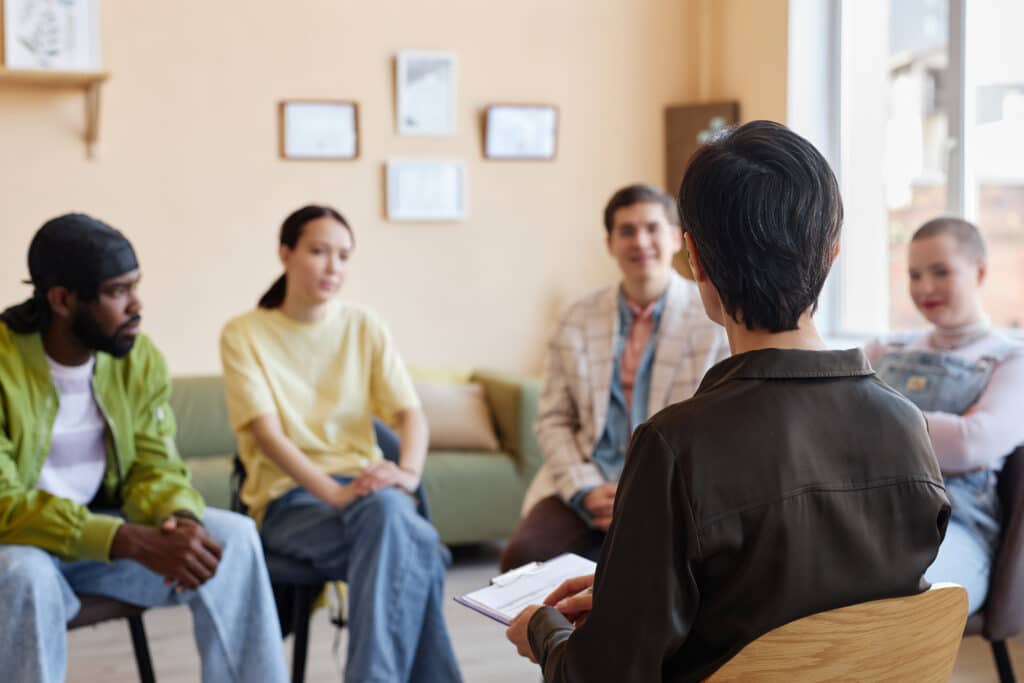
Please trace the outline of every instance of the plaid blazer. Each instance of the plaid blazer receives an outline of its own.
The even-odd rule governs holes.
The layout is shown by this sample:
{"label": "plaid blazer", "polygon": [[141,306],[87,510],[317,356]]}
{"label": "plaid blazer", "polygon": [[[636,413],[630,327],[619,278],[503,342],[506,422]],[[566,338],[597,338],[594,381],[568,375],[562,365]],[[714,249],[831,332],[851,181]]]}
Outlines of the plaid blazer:
{"label": "plaid blazer", "polygon": [[[524,515],[540,500],[556,493],[568,501],[579,489],[604,484],[604,478],[592,460],[593,450],[604,429],[611,388],[615,345],[619,326],[618,305],[619,285],[595,291],[570,307],[549,344],[535,428],[544,462],[526,494],[522,511]],[[730,354],[724,329],[707,318],[696,285],[672,271],[657,336],[648,406],[648,418],[669,405],[692,397],[707,369]]]}

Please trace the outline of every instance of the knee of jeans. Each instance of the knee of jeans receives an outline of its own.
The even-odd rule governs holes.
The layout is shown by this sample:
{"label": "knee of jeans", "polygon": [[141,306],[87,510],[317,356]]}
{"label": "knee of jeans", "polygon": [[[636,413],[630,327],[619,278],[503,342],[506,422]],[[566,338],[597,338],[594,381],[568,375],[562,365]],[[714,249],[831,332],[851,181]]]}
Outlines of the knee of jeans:
{"label": "knee of jeans", "polygon": [[6,596],[19,595],[29,596],[34,594],[53,595],[58,600],[62,594],[60,588],[60,573],[52,556],[44,550],[30,546],[0,546],[0,593]]}
{"label": "knee of jeans", "polygon": [[369,495],[366,501],[366,512],[370,513],[381,527],[394,526],[407,526],[413,534],[422,540],[436,542],[437,535],[433,527],[422,518],[415,509],[415,504],[408,494],[395,488],[386,488]]}
{"label": "knee of jeans", "polygon": [[256,546],[260,544],[258,532],[254,522],[250,517],[238,513],[217,509],[207,509],[203,521],[210,535],[221,544],[243,544]]}
{"label": "knee of jeans", "polygon": [[403,519],[410,511],[414,511],[412,503],[408,495],[398,489],[389,487],[381,489],[366,496],[363,508],[374,517],[386,522],[391,522]]}

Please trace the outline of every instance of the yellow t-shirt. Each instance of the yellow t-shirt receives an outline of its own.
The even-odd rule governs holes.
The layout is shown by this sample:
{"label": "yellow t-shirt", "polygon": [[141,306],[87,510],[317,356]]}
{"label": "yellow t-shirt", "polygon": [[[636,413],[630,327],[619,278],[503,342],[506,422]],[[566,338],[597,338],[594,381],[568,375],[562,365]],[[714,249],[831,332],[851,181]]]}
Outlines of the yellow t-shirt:
{"label": "yellow t-shirt", "polygon": [[268,504],[298,484],[260,451],[249,427],[254,418],[276,412],[286,437],[328,474],[353,476],[383,456],[376,444],[372,422],[374,415],[388,421],[397,411],[420,406],[413,384],[386,328],[374,314],[363,308],[336,300],[322,320],[311,324],[294,321],[276,309],[257,309],[232,319],[221,333],[221,353],[229,419],[239,441],[240,456],[248,474],[240,495],[259,524]]}

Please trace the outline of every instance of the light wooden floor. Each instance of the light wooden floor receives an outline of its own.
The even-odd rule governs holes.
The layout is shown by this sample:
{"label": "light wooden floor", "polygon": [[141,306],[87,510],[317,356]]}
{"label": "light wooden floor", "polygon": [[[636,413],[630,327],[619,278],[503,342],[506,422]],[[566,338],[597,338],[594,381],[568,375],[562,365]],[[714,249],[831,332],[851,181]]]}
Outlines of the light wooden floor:
{"label": "light wooden floor", "polygon": [[[482,586],[496,572],[497,550],[489,547],[461,550],[447,579],[445,614],[461,669],[466,683],[539,683],[540,675],[536,666],[517,656],[505,638],[503,626],[452,602],[451,596]],[[130,683],[138,680],[126,622],[120,621],[78,630],[69,635],[68,681],[74,683]],[[145,618],[158,683],[196,683],[199,679],[199,668],[191,631],[191,620],[187,607],[149,610]],[[314,616],[307,672],[307,682],[340,681],[346,642],[342,636],[338,657],[331,653],[336,630],[328,624],[324,615],[320,613]],[[998,681],[987,642],[979,638],[968,638],[961,647],[953,680],[959,683]],[[1024,677],[1024,638],[1010,642],[1011,657],[1019,676]],[[290,638],[284,647],[290,663]]]}

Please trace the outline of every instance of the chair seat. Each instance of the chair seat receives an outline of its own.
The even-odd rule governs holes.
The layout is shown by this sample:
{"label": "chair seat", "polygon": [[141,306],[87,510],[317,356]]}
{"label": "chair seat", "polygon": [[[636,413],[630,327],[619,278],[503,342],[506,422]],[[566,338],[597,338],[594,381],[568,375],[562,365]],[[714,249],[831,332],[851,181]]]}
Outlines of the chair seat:
{"label": "chair seat", "polygon": [[287,583],[307,586],[320,585],[330,580],[306,562],[265,550],[265,558],[269,575],[273,583]]}
{"label": "chair seat", "polygon": [[145,608],[122,602],[108,597],[95,595],[78,595],[82,607],[78,613],[68,624],[67,628],[70,630],[110,620],[139,616],[144,612]]}

